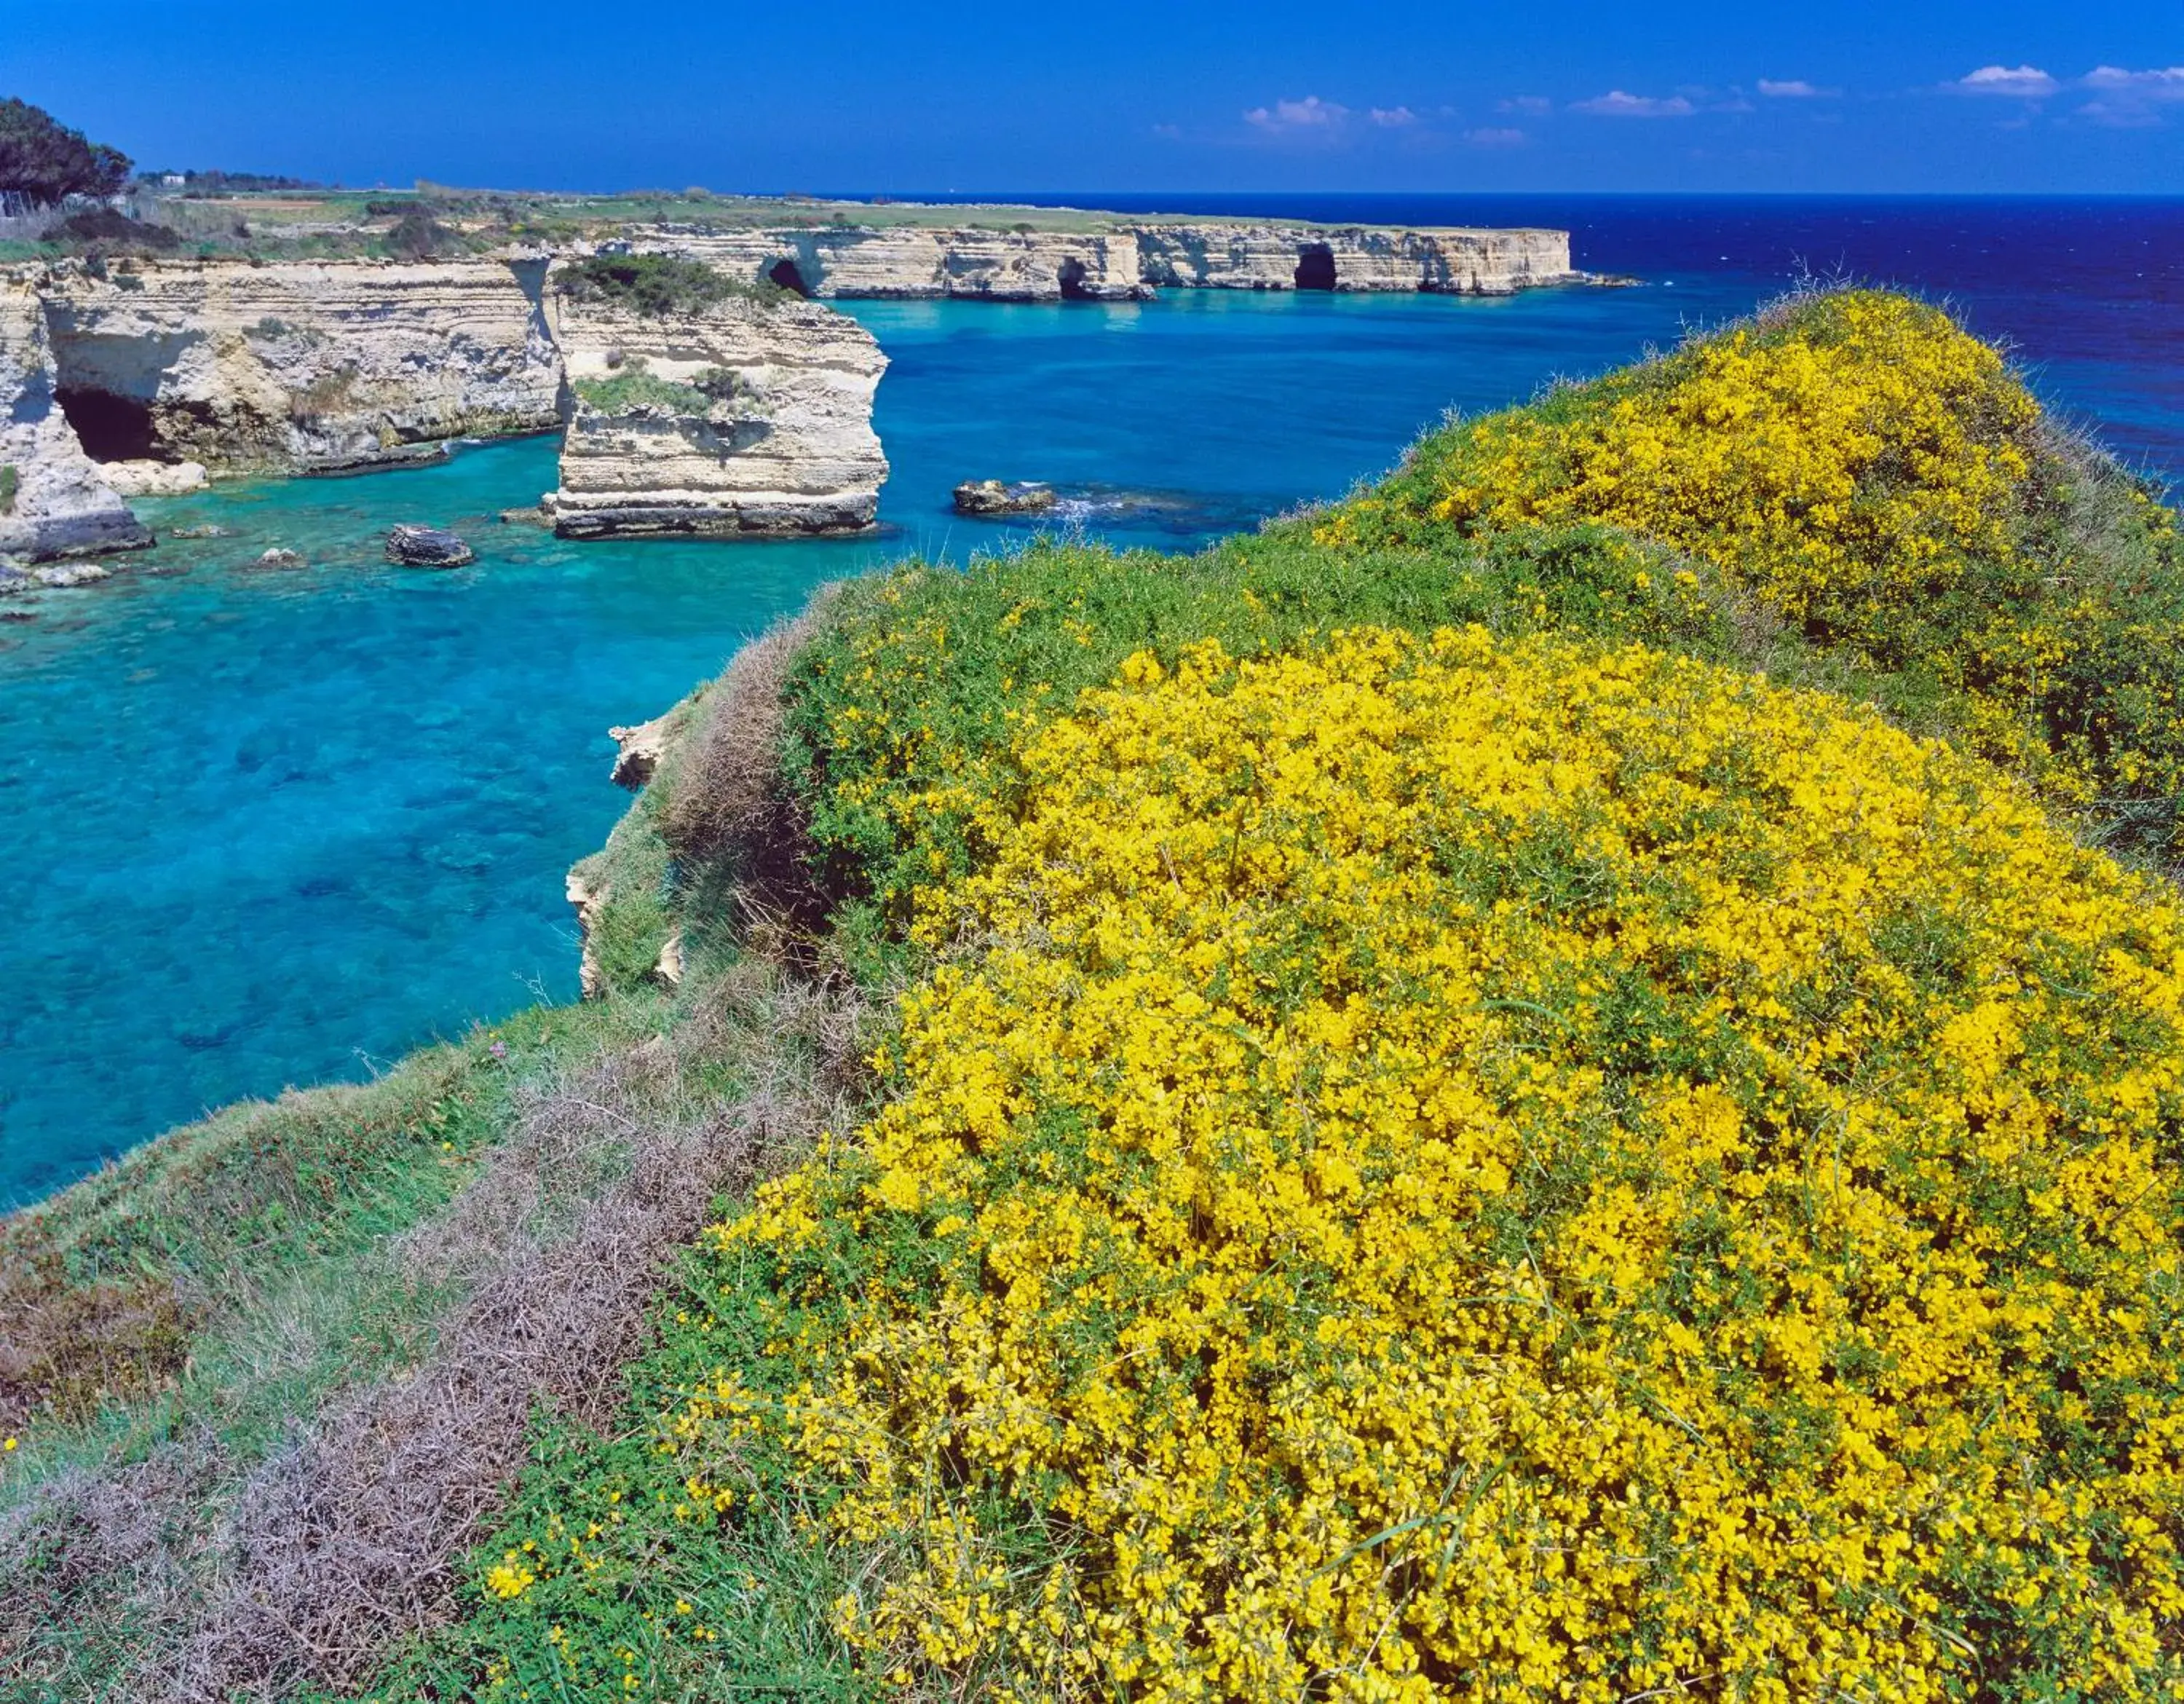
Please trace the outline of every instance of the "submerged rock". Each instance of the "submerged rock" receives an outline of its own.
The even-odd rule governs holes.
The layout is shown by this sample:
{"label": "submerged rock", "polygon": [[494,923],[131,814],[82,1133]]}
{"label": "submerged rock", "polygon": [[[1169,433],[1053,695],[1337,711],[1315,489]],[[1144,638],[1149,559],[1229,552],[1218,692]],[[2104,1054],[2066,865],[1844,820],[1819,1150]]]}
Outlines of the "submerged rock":
{"label": "submerged rock", "polygon": [[33,570],[33,576],[40,586],[51,589],[74,589],[111,578],[110,570],[98,563],[81,562],[54,564]]}
{"label": "submerged rock", "polygon": [[1051,487],[1036,482],[1009,483],[996,479],[967,481],[954,488],[954,505],[958,512],[973,516],[1010,516],[1040,513],[1053,510],[1058,499]]}
{"label": "submerged rock", "polygon": [[212,539],[232,536],[232,529],[210,523],[170,529],[167,534],[168,538],[178,540],[192,540]]}
{"label": "submerged rock", "polygon": [[274,547],[265,550],[255,561],[255,566],[270,569],[287,569],[300,568],[305,566],[305,560],[300,553],[290,549]]}
{"label": "submerged rock", "polygon": [[502,525],[531,528],[551,531],[554,526],[554,517],[542,506],[534,506],[504,509],[499,511],[498,519]]}
{"label": "submerged rock", "polygon": [[398,525],[389,533],[385,547],[386,560],[397,565],[436,568],[454,568],[468,566],[476,561],[475,552],[462,538],[450,531],[419,525]]}

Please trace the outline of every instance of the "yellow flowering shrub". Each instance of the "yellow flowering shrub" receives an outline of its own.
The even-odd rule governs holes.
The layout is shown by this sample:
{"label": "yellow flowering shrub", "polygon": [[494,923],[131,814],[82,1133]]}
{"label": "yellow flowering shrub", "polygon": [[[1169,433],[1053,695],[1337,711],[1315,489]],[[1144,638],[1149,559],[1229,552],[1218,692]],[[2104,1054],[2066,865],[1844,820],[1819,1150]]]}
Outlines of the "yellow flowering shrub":
{"label": "yellow flowering shrub", "polygon": [[843,1539],[908,1546],[910,1565],[838,1604],[839,1625],[883,1676],[1006,1674],[1017,1696],[1174,1699],[2146,1698],[2184,1688],[2184,920],[2170,897],[2073,845],[1988,771],[1830,701],[1646,651],[1365,630],[1315,656],[1235,664],[1209,643],[1170,673],[1148,656],[1022,744],[1023,802],[984,826],[995,853],[969,880],[925,896],[916,929],[941,963],[906,1001],[896,1096],[855,1143],[834,1144],[710,1233],[711,1282],[760,1307],[763,1376],[702,1378],[662,1427],[663,1476],[771,1440],[833,1489],[827,1520]]}
{"label": "yellow flowering shrub", "polygon": [[1881,667],[1929,673],[1952,697],[1952,719],[1978,749],[2028,769],[2053,795],[2081,805],[2122,796],[2167,802],[2153,838],[2167,838],[2184,776],[2184,690],[2173,661],[2184,645],[2184,574],[2171,515],[2115,471],[2061,440],[1998,353],[1936,309],[1888,292],[1844,290],[1790,305],[1654,362],[1430,436],[1398,475],[1319,520],[1312,536],[1325,547],[1429,538],[1438,527],[1479,534],[1586,521],[1610,523],[1721,566],[1804,631]]}

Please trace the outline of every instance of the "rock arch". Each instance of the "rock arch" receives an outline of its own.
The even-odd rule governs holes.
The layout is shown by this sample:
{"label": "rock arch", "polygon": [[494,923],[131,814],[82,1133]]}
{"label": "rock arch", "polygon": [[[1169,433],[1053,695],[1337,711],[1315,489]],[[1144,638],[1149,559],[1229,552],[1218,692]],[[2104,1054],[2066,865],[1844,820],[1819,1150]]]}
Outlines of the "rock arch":
{"label": "rock arch", "polygon": [[784,257],[774,261],[766,270],[766,276],[768,282],[795,295],[808,299],[813,293],[799,262],[794,258]]}
{"label": "rock arch", "polygon": [[1061,260],[1057,269],[1057,282],[1061,298],[1066,301],[1087,301],[1095,299],[1095,293],[1087,286],[1088,270],[1082,260],[1069,256]]}
{"label": "rock arch", "polygon": [[1331,292],[1337,288],[1338,282],[1335,260],[1331,245],[1323,242],[1301,244],[1294,275],[1294,284],[1296,290]]}

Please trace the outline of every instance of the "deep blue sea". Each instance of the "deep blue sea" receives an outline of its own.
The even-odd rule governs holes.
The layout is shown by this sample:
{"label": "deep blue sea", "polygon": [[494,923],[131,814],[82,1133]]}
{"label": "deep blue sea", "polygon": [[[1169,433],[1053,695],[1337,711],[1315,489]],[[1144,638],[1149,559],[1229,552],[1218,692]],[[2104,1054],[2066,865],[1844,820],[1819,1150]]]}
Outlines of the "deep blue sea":
{"label": "deep blue sea", "polygon": [[[892,465],[880,539],[822,545],[567,545],[492,519],[554,483],[550,440],[469,448],[436,468],[347,479],[258,483],[144,507],[156,528],[216,523],[231,537],[163,544],[96,589],[43,595],[36,621],[0,626],[0,866],[10,873],[0,962],[0,1204],[42,1194],[162,1129],[233,1098],[368,1072],[432,1037],[576,992],[575,945],[561,879],[627,803],[608,783],[609,725],[648,718],[714,672],[746,636],[800,605],[815,584],[914,552],[957,561],[1024,534],[950,516],[950,488],[967,477],[1048,479],[1077,494],[1076,524],[1126,542],[1178,549],[1374,475],[1446,412],[1520,401],[1554,376],[1591,374],[1750,308],[1803,271],[1908,284],[1952,300],[1981,332],[2012,338],[2041,392],[2161,478],[2184,477],[2184,203],[1448,197],[1134,197],[1089,193],[1040,201],[1364,222],[1545,224],[1572,228],[1580,265],[1642,278],[1640,288],[1537,292],[1507,300],[1200,293],[1129,304],[847,304],[892,356],[877,416]],[[477,567],[447,575],[399,571],[378,560],[385,528],[410,520],[459,527],[480,550]],[[249,564],[271,545],[301,550],[308,568],[270,573]]]}

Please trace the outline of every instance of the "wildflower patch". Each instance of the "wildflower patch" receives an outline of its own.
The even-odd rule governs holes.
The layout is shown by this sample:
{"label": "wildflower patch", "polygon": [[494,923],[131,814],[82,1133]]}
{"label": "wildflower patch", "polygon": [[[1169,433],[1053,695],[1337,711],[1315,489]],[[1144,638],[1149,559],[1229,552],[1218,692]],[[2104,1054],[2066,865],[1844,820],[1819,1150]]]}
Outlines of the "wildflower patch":
{"label": "wildflower patch", "polygon": [[1747,1698],[2144,1696],[2182,1684],[2184,1375],[2176,1160],[2184,1104],[2184,920],[2157,891],[2075,846],[1981,768],[1833,703],[1647,652],[1372,631],[1345,634],[1322,656],[1238,664],[1207,645],[1171,673],[1147,656],[1020,749],[1027,784],[979,874],[926,897],[916,928],[941,963],[906,1003],[897,1097],[854,1144],[834,1146],[711,1232],[710,1272],[766,1321],[760,1374],[724,1371],[662,1417],[662,1479],[752,1448],[787,1449],[829,1493],[818,1522],[841,1543],[905,1545],[908,1563],[838,1604],[840,1629],[883,1679],[978,1675],[1017,1697],[1620,1698],[1658,1688]]}
{"label": "wildflower patch", "polygon": [[2079,805],[2127,799],[2164,803],[2155,843],[2174,835],[2176,798],[2184,788],[2184,696],[2174,659],[2184,645],[2184,575],[2172,514],[2114,468],[2064,441],[1998,353],[1935,309],[1888,293],[1846,290],[1780,310],[1648,364],[1429,436],[1396,477],[1321,519],[1314,538],[1335,547],[1592,522],[1609,523],[1722,566],[1823,644],[1842,646],[1878,668],[1927,672],[1950,693],[1957,729],[1984,752],[2027,769],[2053,796]]}

